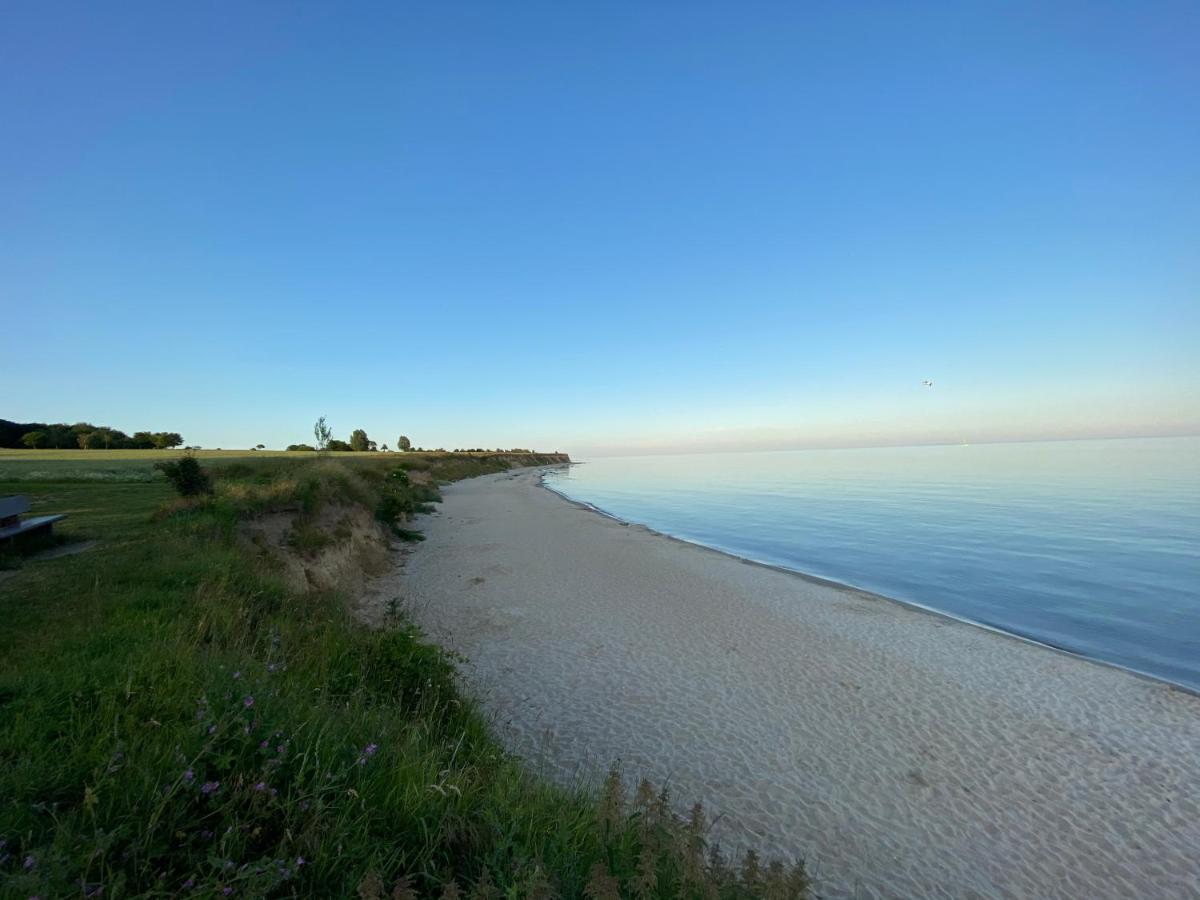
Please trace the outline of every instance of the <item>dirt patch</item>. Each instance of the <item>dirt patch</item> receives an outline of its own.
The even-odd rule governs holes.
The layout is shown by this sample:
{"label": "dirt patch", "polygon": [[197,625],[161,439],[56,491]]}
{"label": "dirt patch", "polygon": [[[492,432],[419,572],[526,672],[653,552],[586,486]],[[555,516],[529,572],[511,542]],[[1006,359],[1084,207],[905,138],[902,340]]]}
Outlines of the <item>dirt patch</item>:
{"label": "dirt patch", "polygon": [[387,532],[365,508],[341,504],[326,504],[313,516],[296,510],[267,514],[245,522],[240,529],[243,537],[278,564],[290,586],[299,591],[328,590],[360,591],[367,577],[380,573],[388,567],[390,540]]}

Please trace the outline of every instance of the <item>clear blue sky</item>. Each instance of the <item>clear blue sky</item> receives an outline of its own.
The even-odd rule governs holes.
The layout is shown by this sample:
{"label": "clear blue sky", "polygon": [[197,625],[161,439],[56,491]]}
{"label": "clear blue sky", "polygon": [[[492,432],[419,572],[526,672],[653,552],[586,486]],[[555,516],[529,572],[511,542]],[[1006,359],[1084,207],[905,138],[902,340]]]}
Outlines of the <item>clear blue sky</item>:
{"label": "clear blue sky", "polygon": [[0,417],[174,430],[207,447],[303,441],[324,412],[341,438],[360,425],[382,443],[403,432],[422,445],[531,445],[581,454],[667,448],[786,446],[1200,431],[1200,5],[1193,3],[253,3],[28,3],[5,3],[0,36]]}

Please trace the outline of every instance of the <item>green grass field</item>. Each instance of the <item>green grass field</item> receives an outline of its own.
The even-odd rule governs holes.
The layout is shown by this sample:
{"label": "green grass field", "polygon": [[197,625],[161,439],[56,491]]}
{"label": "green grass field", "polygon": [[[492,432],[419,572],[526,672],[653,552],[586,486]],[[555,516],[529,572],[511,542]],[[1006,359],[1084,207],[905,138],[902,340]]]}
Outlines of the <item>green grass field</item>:
{"label": "green grass field", "polygon": [[[268,457],[281,458],[311,459],[318,454],[312,451],[246,450],[203,450],[187,451],[183,449],[161,450],[92,450],[58,449],[37,450],[0,448],[0,464],[11,461],[30,462],[54,462],[86,465],[130,461],[152,462],[161,459],[176,458],[190,452],[203,461]],[[347,460],[365,459],[402,460],[406,458],[447,459],[466,457],[481,458],[505,454],[501,451],[454,452],[445,451],[376,452],[366,453],[330,451],[323,455],[328,458]]]}
{"label": "green grass field", "polygon": [[[216,471],[238,464],[272,470],[284,459],[311,463],[318,455],[311,451],[185,450],[34,450],[0,449],[0,482],[27,484],[31,482],[98,482],[145,483],[164,480],[153,469],[156,462],[178,458],[189,452]],[[323,459],[335,460],[353,466],[389,467],[400,466],[417,469],[440,468],[451,478],[479,473],[464,471],[476,463],[486,467],[488,460],[505,455],[492,452],[460,453],[432,451],[403,453],[382,453],[330,452],[322,455]]]}
{"label": "green grass field", "polygon": [[[39,512],[67,512],[63,534],[100,543],[78,555],[18,560],[16,570],[0,571],[0,896],[209,897],[498,897],[801,897],[807,892],[803,868],[761,867],[752,858],[737,872],[706,855],[703,814],[683,823],[669,812],[667,798],[644,786],[630,802],[615,778],[601,796],[555,788],[533,777],[497,744],[473,701],[459,690],[453,660],[398,617],[383,631],[369,631],[353,622],[339,593],[296,593],[285,585],[276,562],[239,536],[239,523],[266,510],[292,509],[308,528],[325,504],[365,507],[384,519],[415,506],[434,488],[392,474],[401,461],[439,481],[505,468],[504,460],[464,456],[354,454],[356,460],[233,453],[201,456],[216,477],[213,496],[181,501],[142,452],[65,451],[63,456],[0,455],[0,493],[25,493]],[[89,478],[92,472],[143,472],[147,480]]]}

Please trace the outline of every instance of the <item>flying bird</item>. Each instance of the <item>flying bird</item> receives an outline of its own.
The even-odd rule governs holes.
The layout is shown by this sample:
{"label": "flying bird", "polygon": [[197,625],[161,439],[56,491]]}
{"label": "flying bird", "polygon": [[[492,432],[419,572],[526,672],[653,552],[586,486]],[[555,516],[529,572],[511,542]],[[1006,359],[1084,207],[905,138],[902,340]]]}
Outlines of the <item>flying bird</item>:
{"label": "flying bird", "polygon": [[923,380],[922,383],[924,387],[930,388],[934,385],[932,380]]}

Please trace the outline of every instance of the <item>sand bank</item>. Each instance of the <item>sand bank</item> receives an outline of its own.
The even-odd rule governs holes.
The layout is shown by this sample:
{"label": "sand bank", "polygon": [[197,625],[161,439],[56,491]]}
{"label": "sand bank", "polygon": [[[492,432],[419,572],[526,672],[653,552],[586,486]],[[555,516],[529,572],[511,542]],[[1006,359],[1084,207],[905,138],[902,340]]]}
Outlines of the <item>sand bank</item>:
{"label": "sand bank", "polygon": [[701,798],[715,815],[726,847],[749,841],[769,854],[806,857],[826,897],[1200,897],[1200,698],[1146,679],[846,588],[749,563],[598,515],[542,488],[534,471],[462,481],[446,489],[442,510],[421,522],[428,538],[400,569],[376,583],[364,603],[369,616],[397,596],[432,635],[469,658],[466,671],[510,746],[550,776],[566,781],[597,777],[619,758],[628,774],[668,783],[681,803]]}

